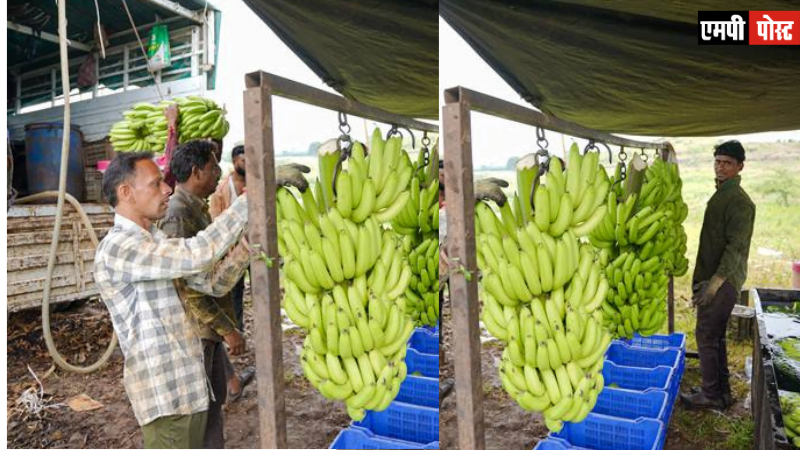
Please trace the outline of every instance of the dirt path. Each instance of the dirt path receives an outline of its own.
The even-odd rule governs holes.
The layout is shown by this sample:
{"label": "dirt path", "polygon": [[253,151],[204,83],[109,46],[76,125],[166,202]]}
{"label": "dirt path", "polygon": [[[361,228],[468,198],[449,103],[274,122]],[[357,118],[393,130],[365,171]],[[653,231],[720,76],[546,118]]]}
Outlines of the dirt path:
{"label": "dirt path", "polygon": [[[142,437],[122,384],[122,356],[119,348],[104,369],[89,375],[81,375],[55,370],[47,374],[54,365],[46,351],[42,335],[40,315],[37,311],[11,315],[8,320],[7,367],[8,407],[7,448],[142,448]],[[304,378],[297,357],[303,339],[295,330],[287,330],[284,342],[284,363],[287,383],[286,400],[288,444],[290,448],[327,448],[341,429],[347,426],[350,421],[342,402],[330,402],[323,398]],[[93,361],[108,341],[111,329],[105,308],[99,302],[92,302],[53,315],[54,335],[60,349],[72,362]],[[259,448],[257,386],[254,382],[239,401],[225,408],[226,447],[231,448]],[[85,412],[75,412],[66,407],[47,408],[37,418],[15,404],[24,390],[37,385],[27,368],[27,364],[43,383],[45,404],[52,405],[62,403],[72,396],[84,393],[103,404],[103,408]],[[250,308],[245,307],[249,352],[233,361],[238,370],[255,363],[255,353],[251,336],[252,318],[249,314]]]}

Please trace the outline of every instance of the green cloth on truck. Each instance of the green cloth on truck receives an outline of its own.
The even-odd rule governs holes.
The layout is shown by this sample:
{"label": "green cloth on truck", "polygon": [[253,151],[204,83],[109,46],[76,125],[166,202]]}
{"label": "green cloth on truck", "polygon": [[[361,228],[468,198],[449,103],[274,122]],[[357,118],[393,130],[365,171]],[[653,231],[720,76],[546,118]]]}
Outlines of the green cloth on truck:
{"label": "green cloth on truck", "polygon": [[708,202],[704,218],[693,279],[693,285],[708,280],[716,274],[728,281],[739,293],[747,276],[747,264],[755,217],[755,205],[740,184],[742,178],[738,176],[721,184]]}

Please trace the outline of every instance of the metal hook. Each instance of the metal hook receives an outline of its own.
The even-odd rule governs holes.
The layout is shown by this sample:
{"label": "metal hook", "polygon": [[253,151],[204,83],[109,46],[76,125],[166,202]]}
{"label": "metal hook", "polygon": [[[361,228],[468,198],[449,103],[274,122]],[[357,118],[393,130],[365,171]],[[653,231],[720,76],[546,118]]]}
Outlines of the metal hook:
{"label": "metal hook", "polygon": [[648,162],[649,157],[645,152],[644,148],[641,148],[641,150],[640,154],[642,159],[645,163]]}
{"label": "metal hook", "polygon": [[[596,150],[600,153],[600,148],[598,147],[596,142],[591,138],[588,143],[583,152],[584,156],[591,150]],[[603,142],[599,142],[599,144],[603,145],[606,149],[608,153],[609,159],[609,164],[613,164],[613,154],[610,148],[607,144]]]}
{"label": "metal hook", "polygon": [[352,150],[352,144],[346,148],[340,148],[341,153],[334,170],[334,173],[332,181],[332,190],[335,196],[337,195],[337,191],[336,187],[338,176],[342,169],[343,162],[347,160],[351,156]]}
{"label": "metal hook", "polygon": [[391,136],[398,135],[404,137],[400,130],[402,129],[406,130],[409,134],[412,140],[412,149],[415,149],[416,147],[415,137],[412,131],[407,127],[401,127],[397,125],[393,124],[391,128],[387,133],[386,138],[388,141]]}
{"label": "metal hook", "polygon": [[542,127],[537,127],[536,130],[537,141],[537,145],[539,146],[540,151],[546,151],[549,145],[549,143],[546,138],[545,135],[545,131]]}
{"label": "metal hook", "polygon": [[[537,181],[549,170],[550,162],[552,157],[546,149],[541,149],[536,152],[536,163],[539,167],[539,169],[534,177],[529,198],[529,202],[531,206],[532,212],[535,211],[534,199],[534,195],[535,189],[537,185]],[[546,158],[540,165],[539,161],[539,157]],[[537,133],[538,136],[538,130]]]}

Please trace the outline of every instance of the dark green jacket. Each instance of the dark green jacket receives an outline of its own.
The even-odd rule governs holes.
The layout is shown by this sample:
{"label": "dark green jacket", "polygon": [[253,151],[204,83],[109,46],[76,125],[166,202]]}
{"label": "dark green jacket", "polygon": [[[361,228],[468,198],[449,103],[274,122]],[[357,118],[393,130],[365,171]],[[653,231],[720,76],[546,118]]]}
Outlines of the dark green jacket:
{"label": "dark green jacket", "polygon": [[738,176],[721,184],[708,202],[701,232],[697,258],[693,278],[693,285],[703,281],[707,281],[716,274],[729,282],[739,292],[747,276],[747,264],[755,217],[755,205],[740,184],[742,178]]}

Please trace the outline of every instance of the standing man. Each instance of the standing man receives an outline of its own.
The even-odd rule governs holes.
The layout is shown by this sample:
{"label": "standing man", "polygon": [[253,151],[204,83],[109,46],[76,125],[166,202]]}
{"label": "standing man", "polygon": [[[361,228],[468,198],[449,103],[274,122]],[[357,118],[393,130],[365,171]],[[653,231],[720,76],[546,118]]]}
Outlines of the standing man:
{"label": "standing man", "polygon": [[734,404],[730,388],[725,336],[728,320],[747,275],[747,263],[755,216],[755,206],[740,184],[741,180],[740,173],[744,166],[745,150],[738,141],[728,141],[716,147],[714,153],[715,159],[716,191],[708,202],[701,232],[696,264],[693,276],[693,302],[697,309],[696,335],[702,380],[702,387],[691,394],[681,394],[682,401],[690,408],[703,408],[726,409]]}
{"label": "standing man", "polygon": [[[224,433],[222,409],[227,397],[227,382],[235,373],[222,341],[229,346],[231,355],[241,355],[246,349],[246,342],[235,324],[233,305],[229,294],[216,298],[189,288],[183,280],[175,280],[175,286],[193,326],[202,341],[205,370],[210,382],[213,396],[210,400],[204,440],[204,448],[224,448]],[[207,141],[196,140],[180,145],[174,153],[169,167],[177,182],[174,194],[170,198],[167,214],[159,223],[159,227],[168,237],[192,238],[210,225],[212,221],[208,211],[207,198],[215,191],[221,172],[215,153],[216,144]],[[249,257],[243,246],[239,244],[224,261],[243,266],[247,265]],[[242,373],[243,385],[252,379],[255,370],[251,369]]]}
{"label": "standing man", "polygon": [[241,276],[244,266],[231,265],[225,271],[215,271],[215,266],[239,240],[247,224],[247,202],[245,196],[239,199],[210,226],[191,239],[169,239],[152,224],[166,216],[171,191],[150,152],[119,153],[104,173],[103,190],[115,212],[114,225],[100,244],[95,254],[94,275],[101,296],[108,309],[125,359],[124,384],[137,420],[142,428],[145,448],[202,448],[209,401],[206,372],[203,363],[203,347],[192,328],[175,287],[174,280],[182,279],[189,288],[213,296],[220,296],[228,292]]}

